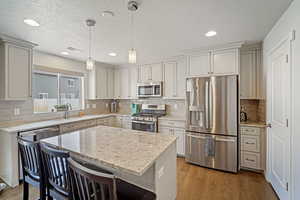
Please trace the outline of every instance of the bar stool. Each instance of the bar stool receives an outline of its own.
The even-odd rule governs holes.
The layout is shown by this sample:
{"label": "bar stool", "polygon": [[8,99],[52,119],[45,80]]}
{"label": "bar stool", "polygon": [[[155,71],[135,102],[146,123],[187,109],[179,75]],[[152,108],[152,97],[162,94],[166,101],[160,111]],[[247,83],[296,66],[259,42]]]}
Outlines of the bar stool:
{"label": "bar stool", "polygon": [[59,150],[48,145],[44,143],[40,143],[40,148],[41,152],[42,162],[45,168],[46,183],[47,191],[49,199],[53,199],[60,200],[70,199],[70,190],[68,176],[68,169],[67,164],[68,166],[67,158],[69,157],[69,153],[65,151]]}
{"label": "bar stool", "polygon": [[22,166],[23,176],[24,180],[23,187],[23,200],[28,200],[29,198],[29,184],[39,188],[40,190],[40,200],[45,200],[46,198],[46,187],[44,179],[44,175],[40,152],[39,142],[36,142],[25,140],[20,137],[17,138],[18,142],[18,146],[20,154]]}
{"label": "bar stool", "polygon": [[104,170],[99,169],[95,170],[84,166],[75,161],[71,158],[68,158],[68,163],[71,189],[72,191],[73,199],[80,200],[92,199],[95,200],[155,200],[156,196],[154,193],[131,184],[124,181],[116,178],[113,174]]}

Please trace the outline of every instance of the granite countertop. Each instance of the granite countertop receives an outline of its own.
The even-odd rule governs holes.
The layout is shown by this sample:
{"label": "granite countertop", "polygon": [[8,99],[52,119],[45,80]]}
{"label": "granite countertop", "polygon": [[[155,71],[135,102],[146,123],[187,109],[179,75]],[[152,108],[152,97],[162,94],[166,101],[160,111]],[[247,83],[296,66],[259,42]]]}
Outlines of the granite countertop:
{"label": "granite countertop", "polygon": [[259,122],[251,121],[248,121],[244,122],[240,122],[240,125],[243,126],[254,127],[265,128],[267,126],[265,122]]}
{"label": "granite countertop", "polygon": [[111,114],[89,115],[85,115],[80,117],[73,117],[66,119],[60,118],[62,119],[57,119],[34,122],[26,123],[21,123],[19,122],[15,124],[11,123],[8,125],[4,125],[0,126],[0,132],[8,132],[13,133],[21,131],[25,131],[30,130],[44,128],[59,125],[71,123],[80,121],[96,119],[101,118],[103,118],[115,116],[131,116],[126,114],[113,113]]}
{"label": "granite countertop", "polygon": [[162,153],[171,145],[176,141],[176,136],[167,135],[161,134],[124,129],[102,126],[89,128],[45,139],[41,141],[55,146],[65,150],[70,151],[71,155],[82,157],[86,160],[98,165],[140,176],[148,169],[149,169]]}

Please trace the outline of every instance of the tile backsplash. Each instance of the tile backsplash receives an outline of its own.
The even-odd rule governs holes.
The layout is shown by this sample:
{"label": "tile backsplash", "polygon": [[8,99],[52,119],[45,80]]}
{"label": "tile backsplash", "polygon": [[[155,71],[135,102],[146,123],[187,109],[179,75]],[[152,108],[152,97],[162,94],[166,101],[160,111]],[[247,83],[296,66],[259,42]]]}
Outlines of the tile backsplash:
{"label": "tile backsplash", "polygon": [[241,108],[242,106],[246,109],[244,109],[247,114],[248,118],[249,121],[253,121],[264,122],[266,121],[266,107],[265,100],[243,100],[245,99],[241,100]]}

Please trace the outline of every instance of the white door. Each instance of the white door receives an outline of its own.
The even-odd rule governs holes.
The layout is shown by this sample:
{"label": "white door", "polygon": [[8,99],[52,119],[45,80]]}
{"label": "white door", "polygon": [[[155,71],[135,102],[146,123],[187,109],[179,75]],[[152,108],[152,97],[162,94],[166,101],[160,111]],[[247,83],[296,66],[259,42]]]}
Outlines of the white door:
{"label": "white door", "polygon": [[290,66],[289,62],[290,50],[290,40],[285,40],[287,41],[282,43],[268,55],[268,86],[267,90],[268,92],[267,105],[268,121],[272,127],[268,129],[268,170],[269,179],[274,189],[281,200],[285,200],[289,199],[288,185],[290,178],[290,130],[288,122],[290,117]]}

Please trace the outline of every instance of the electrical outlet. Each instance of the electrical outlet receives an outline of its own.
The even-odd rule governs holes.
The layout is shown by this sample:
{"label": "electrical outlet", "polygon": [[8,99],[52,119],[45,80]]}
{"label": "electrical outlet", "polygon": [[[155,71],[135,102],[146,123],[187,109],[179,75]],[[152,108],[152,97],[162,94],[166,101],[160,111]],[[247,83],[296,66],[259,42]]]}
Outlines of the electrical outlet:
{"label": "electrical outlet", "polygon": [[95,109],[96,108],[96,104],[92,104],[92,108]]}
{"label": "electrical outlet", "polygon": [[164,174],[164,166],[163,166],[159,169],[158,174],[158,178],[161,178]]}
{"label": "electrical outlet", "polygon": [[15,116],[20,115],[20,109],[18,108],[14,108],[14,114]]}

